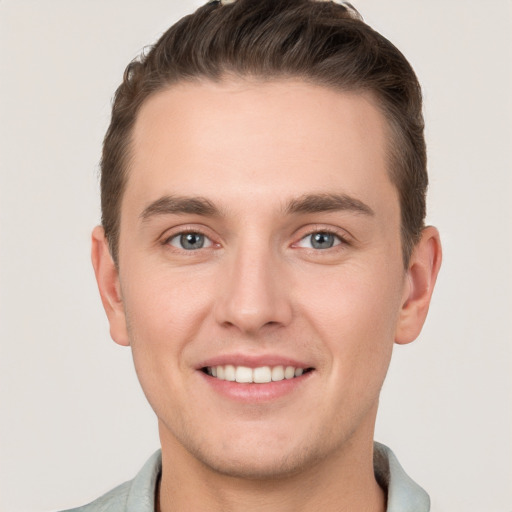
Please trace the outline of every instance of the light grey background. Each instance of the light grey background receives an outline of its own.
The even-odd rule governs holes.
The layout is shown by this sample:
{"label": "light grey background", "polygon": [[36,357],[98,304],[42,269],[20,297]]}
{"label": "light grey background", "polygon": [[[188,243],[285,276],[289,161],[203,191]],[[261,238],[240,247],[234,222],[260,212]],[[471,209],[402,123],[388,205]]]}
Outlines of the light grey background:
{"label": "light grey background", "polygon": [[[0,415],[0,510],[13,512],[48,511],[88,502],[123,480],[129,479],[158,445],[156,421],[138,386],[128,350],[111,342],[89,261],[89,232],[99,220],[97,170],[102,138],[108,124],[110,99],[128,62],[175,20],[201,4],[197,1],[143,0],[0,0]],[[429,222],[439,226],[444,244],[444,262],[428,321],[418,342],[397,348],[382,397],[376,438],[392,447],[411,476],[428,489],[439,509],[452,512],[512,512],[512,111],[512,2],[508,0],[387,0],[354,0],[367,21],[400,47],[415,68],[424,87],[431,182],[429,204]]]}

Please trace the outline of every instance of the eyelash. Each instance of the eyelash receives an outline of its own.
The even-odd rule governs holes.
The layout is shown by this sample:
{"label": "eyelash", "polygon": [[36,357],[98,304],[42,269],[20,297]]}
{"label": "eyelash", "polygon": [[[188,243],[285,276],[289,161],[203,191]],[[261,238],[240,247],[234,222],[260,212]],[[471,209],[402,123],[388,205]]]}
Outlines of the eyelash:
{"label": "eyelash", "polygon": [[[192,227],[188,228],[184,228],[179,231],[174,233],[163,240],[162,245],[167,246],[171,246],[175,250],[190,254],[195,253],[201,249],[210,249],[221,246],[220,244],[213,241],[211,237],[206,234],[203,230]],[[339,246],[350,246],[351,244],[347,237],[343,235],[336,230],[319,226],[305,233],[298,241],[294,243],[290,246],[294,248],[300,247],[299,244],[305,240],[317,234],[329,235],[334,237],[338,240],[330,247],[324,248],[304,247],[304,249],[317,253],[320,252],[326,252],[330,250],[335,250]],[[171,241],[188,234],[193,234],[202,236],[207,241],[208,245],[207,247],[200,247],[196,249],[187,249],[173,245]]]}
{"label": "eyelash", "polygon": [[313,229],[309,231],[296,242],[291,246],[297,247],[299,243],[317,234],[330,235],[336,238],[338,242],[332,246],[324,249],[318,249],[313,247],[305,248],[311,251],[318,252],[326,252],[331,249],[335,251],[338,246],[351,246],[350,242],[347,237],[343,235],[338,231],[334,229],[318,226]]}
{"label": "eyelash", "polygon": [[[210,249],[216,245],[220,245],[214,242],[210,236],[209,236],[200,229],[195,228],[191,227],[192,228],[184,228],[179,231],[174,233],[163,240],[162,245],[166,246],[170,246],[177,250],[187,253],[193,253],[200,249]],[[208,247],[202,247],[194,250],[192,249],[187,249],[180,247],[172,246],[171,241],[188,234],[200,235],[206,239],[209,243]]]}

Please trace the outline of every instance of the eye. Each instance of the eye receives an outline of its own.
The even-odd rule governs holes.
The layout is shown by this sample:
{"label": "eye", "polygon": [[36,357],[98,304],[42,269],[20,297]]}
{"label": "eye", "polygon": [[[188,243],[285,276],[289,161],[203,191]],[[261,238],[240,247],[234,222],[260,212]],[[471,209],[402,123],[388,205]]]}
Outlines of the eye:
{"label": "eye", "polygon": [[196,232],[187,232],[185,233],[181,233],[171,237],[167,241],[168,244],[174,247],[184,250],[191,251],[210,247],[213,245],[211,240],[203,234]]}
{"label": "eye", "polygon": [[328,249],[333,247],[342,243],[342,239],[338,236],[332,233],[328,232],[314,232],[301,239],[297,245],[297,246],[307,248],[311,248],[319,250]]}

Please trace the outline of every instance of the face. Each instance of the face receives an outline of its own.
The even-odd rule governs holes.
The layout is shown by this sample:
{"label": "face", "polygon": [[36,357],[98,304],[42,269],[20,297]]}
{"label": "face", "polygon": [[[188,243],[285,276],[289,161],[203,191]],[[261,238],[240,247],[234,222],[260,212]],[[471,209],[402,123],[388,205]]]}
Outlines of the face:
{"label": "face", "polygon": [[257,477],[293,473],[313,462],[339,456],[349,445],[371,441],[378,399],[410,286],[401,255],[399,201],[386,167],[386,122],[369,95],[339,92],[298,82],[271,82],[230,81],[221,84],[203,83],[177,85],[150,98],[141,109],[133,134],[133,156],[121,210],[119,277],[120,311],[110,329],[117,342],[131,345],[139,380],[159,419],[162,446],[221,473]]}

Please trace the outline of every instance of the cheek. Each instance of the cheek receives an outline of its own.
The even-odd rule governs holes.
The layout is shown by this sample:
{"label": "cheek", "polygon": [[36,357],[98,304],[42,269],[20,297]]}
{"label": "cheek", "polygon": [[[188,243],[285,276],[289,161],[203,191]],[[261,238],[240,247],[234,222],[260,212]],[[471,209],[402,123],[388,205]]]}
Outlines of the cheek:
{"label": "cheek", "polygon": [[[134,365],[139,381],[148,401],[159,417],[166,417],[170,411],[186,406],[182,401],[185,394],[183,376],[193,371],[187,364],[187,348],[196,337],[207,308],[206,294],[197,294],[199,283],[183,275],[158,272],[142,274],[134,272],[129,280],[129,287],[123,290],[123,296],[127,325],[131,346]],[[134,275],[142,276],[142,279],[133,279]]]}
{"label": "cheek", "polygon": [[153,366],[174,365],[184,362],[181,355],[190,340],[194,339],[209,308],[211,293],[207,292],[208,282],[200,276],[190,277],[190,273],[155,270],[151,272],[133,272],[128,280],[129,286],[122,289],[129,334],[136,363],[152,364]]}
{"label": "cheek", "polygon": [[[400,278],[356,268],[332,273],[321,288],[311,286],[307,303],[303,301],[300,307],[330,352],[333,368],[333,375],[344,375],[351,381],[361,374],[370,375],[375,374],[377,379],[384,378],[392,350],[401,297]],[[306,297],[305,289],[300,296]]]}

